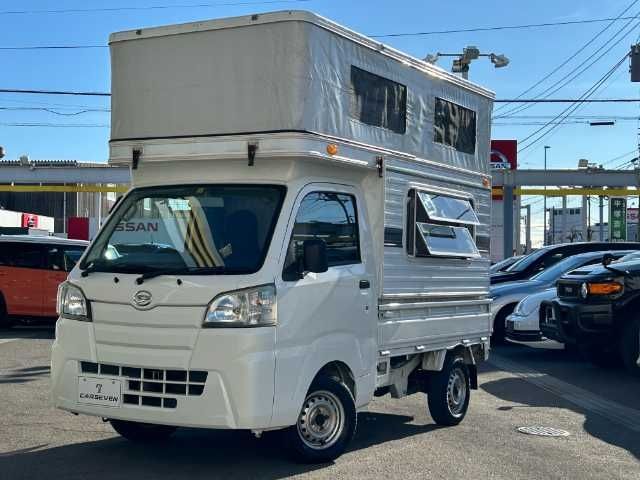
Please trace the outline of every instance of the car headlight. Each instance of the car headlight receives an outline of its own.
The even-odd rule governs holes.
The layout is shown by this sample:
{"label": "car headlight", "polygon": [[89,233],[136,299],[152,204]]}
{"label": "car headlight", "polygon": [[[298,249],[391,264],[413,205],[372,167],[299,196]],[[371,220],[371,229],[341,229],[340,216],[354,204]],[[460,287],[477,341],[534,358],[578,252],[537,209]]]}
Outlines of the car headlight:
{"label": "car headlight", "polygon": [[85,321],[91,321],[88,303],[81,289],[70,283],[64,282],[58,287],[57,302],[57,312],[60,317],[76,320]]}
{"label": "car headlight", "polygon": [[277,323],[277,309],[276,290],[274,285],[265,285],[221,294],[214,298],[207,309],[203,323],[203,327],[247,327],[272,326]]}
{"label": "car headlight", "polygon": [[586,299],[589,293],[588,287],[587,283],[582,283],[581,285],[580,292],[580,296],[584,299]]}
{"label": "car headlight", "polygon": [[587,298],[588,295],[602,296],[615,295],[621,293],[623,290],[623,285],[614,281],[609,282],[585,283],[581,284],[581,294],[582,298]]}
{"label": "car headlight", "polygon": [[514,314],[521,316],[529,316],[534,311],[536,306],[536,302],[530,301],[526,297],[519,302],[514,310]]}

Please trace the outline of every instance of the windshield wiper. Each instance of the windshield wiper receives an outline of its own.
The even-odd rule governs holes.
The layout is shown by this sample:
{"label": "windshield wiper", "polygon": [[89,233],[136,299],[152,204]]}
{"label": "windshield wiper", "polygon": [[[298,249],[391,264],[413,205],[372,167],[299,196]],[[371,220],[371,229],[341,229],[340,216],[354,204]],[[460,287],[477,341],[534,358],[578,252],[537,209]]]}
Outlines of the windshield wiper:
{"label": "windshield wiper", "polygon": [[85,268],[80,267],[81,269],[81,275],[82,277],[86,277],[91,273],[98,270],[98,268],[103,267],[105,266],[103,262],[97,261],[93,261],[88,264],[85,264]]}
{"label": "windshield wiper", "polygon": [[190,274],[204,274],[202,275],[220,273],[229,271],[223,266],[215,266],[213,267],[183,267],[168,269],[160,269],[147,271],[141,275],[136,279],[136,283],[140,285],[146,280],[165,275]]}

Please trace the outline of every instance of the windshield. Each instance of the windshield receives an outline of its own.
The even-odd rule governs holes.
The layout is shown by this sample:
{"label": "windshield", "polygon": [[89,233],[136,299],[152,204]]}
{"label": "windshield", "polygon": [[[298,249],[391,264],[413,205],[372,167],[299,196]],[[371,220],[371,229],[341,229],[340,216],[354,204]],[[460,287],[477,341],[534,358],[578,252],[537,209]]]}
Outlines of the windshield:
{"label": "windshield", "polygon": [[589,264],[601,262],[602,255],[585,258],[581,256],[576,256],[567,258],[561,261],[539,273],[530,278],[530,279],[545,282],[552,282],[558,279],[565,273],[576,268]]}
{"label": "windshield", "polygon": [[526,270],[530,265],[536,261],[548,251],[545,249],[541,249],[534,252],[523,257],[510,266],[504,271],[511,272],[518,272]]}
{"label": "windshield", "polygon": [[135,190],[125,197],[91,247],[81,267],[104,272],[143,273],[158,271],[196,271],[207,269],[220,273],[254,273],[262,266],[285,193],[285,187],[269,185],[193,185],[145,188]]}

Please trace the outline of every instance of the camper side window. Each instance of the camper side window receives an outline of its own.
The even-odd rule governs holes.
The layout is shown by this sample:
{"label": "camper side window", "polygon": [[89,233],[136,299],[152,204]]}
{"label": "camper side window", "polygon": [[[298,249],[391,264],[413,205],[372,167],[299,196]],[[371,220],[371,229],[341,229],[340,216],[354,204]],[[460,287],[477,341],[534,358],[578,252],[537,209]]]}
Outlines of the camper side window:
{"label": "camper side window", "polygon": [[286,257],[283,273],[283,280],[290,281],[299,279],[303,268],[301,264],[304,241],[314,239],[322,239],[326,244],[328,267],[360,263],[360,255],[357,212],[355,196],[332,192],[314,192],[305,196],[300,205],[296,218]]}
{"label": "camper side window", "polygon": [[434,142],[452,147],[461,152],[471,154],[475,154],[476,140],[476,112],[446,100],[435,97],[434,132]]}
{"label": "camper side window", "polygon": [[474,240],[474,228],[480,224],[470,199],[444,195],[440,193],[421,191],[413,189],[409,193],[407,201],[407,251],[410,255],[418,257],[434,256],[439,257],[476,258],[480,256],[478,249]]}
{"label": "camper side window", "polygon": [[350,113],[352,117],[366,124],[387,129],[395,133],[404,134],[406,130],[407,87],[401,84],[366,71],[351,65],[351,98]]}

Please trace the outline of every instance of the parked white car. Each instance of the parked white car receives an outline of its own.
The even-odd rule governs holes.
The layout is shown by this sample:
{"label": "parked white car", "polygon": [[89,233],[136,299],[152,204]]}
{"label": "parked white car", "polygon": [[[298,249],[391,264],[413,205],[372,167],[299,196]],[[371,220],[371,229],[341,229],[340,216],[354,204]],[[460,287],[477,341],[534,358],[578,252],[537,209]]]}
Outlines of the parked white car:
{"label": "parked white car", "polygon": [[541,302],[545,300],[552,300],[556,295],[556,288],[555,287],[527,296],[518,303],[511,315],[507,316],[506,323],[506,335],[508,339],[519,341],[540,341],[543,337],[539,325],[539,311]]}

